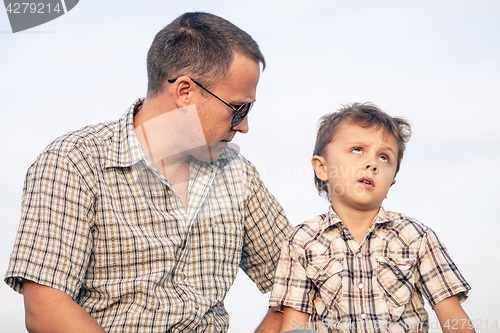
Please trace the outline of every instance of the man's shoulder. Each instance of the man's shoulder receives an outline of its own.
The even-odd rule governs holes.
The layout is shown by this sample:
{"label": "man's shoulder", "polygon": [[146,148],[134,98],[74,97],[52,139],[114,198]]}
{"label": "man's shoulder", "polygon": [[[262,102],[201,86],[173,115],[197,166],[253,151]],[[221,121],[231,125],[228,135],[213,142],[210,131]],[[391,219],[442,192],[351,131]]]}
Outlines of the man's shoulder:
{"label": "man's shoulder", "polygon": [[47,153],[53,153],[62,155],[66,155],[74,150],[87,149],[99,150],[108,148],[111,142],[112,137],[118,121],[110,121],[86,126],[76,130],[67,133],[59,137],[50,143],[42,152],[42,154]]}

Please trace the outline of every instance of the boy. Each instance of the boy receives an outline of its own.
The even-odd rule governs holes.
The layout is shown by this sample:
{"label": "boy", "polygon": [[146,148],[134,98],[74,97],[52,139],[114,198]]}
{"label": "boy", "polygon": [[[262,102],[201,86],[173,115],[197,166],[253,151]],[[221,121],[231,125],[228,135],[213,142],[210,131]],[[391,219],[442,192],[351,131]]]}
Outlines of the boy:
{"label": "boy", "polygon": [[465,300],[470,288],[450,258],[446,249],[431,229],[419,222],[402,214],[385,211],[381,205],[391,186],[396,182],[395,177],[399,170],[406,143],[411,135],[410,125],[403,119],[390,117],[374,105],[355,103],[321,119],[312,161],[317,189],[321,195],[328,195],[331,205],[328,213],[296,226],[284,244],[275,277],[269,306],[282,308],[284,313],[281,331],[296,329],[311,329],[328,332],[428,332],[428,317],[424,307],[422,293],[436,312],[444,332],[474,332],[471,322],[459,303]]}

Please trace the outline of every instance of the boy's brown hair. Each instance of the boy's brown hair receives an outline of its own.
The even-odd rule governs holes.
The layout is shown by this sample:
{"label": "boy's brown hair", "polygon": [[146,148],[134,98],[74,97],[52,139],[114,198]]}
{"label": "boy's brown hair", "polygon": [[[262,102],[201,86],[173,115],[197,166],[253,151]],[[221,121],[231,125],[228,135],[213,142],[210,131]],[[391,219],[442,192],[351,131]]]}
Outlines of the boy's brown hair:
{"label": "boy's brown hair", "polygon": [[[383,128],[385,132],[393,135],[398,143],[398,155],[395,176],[399,171],[405,148],[405,144],[409,141],[411,134],[411,126],[405,119],[397,117],[391,117],[375,105],[370,103],[355,103],[347,105],[335,112],[327,114],[320,119],[313,155],[323,156],[326,147],[333,139],[335,135],[335,130],[343,123],[353,124],[368,128],[375,126],[377,128]],[[315,173],[315,185],[320,195],[329,199],[328,190],[325,182],[318,178]]]}

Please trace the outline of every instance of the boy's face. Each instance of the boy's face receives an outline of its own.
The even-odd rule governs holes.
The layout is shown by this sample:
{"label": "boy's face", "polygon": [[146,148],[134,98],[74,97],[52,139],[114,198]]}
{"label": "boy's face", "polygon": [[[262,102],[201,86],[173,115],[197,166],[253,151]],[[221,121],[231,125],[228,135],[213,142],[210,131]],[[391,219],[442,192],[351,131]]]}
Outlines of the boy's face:
{"label": "boy's face", "polygon": [[337,212],[349,210],[364,211],[378,210],[389,189],[395,182],[394,178],[397,164],[398,150],[397,140],[392,135],[387,133],[381,128],[371,127],[367,128],[347,123],[339,124],[332,142],[326,146],[324,156],[313,156],[312,164],[319,179],[327,182],[330,196],[333,207]]}

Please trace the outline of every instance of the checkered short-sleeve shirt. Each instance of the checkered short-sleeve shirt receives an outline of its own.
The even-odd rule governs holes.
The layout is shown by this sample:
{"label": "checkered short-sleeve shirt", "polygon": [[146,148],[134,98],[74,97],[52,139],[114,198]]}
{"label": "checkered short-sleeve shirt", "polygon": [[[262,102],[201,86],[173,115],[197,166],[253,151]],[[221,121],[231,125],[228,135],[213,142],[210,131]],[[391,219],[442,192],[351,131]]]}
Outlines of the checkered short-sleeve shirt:
{"label": "checkered short-sleeve shirt", "polygon": [[223,150],[218,160],[212,163],[191,161],[187,212],[165,177],[149,163],[135,136],[133,116],[143,102],[141,98],[118,121],[90,126],[59,138],[45,149],[28,171],[24,184],[21,221],[5,279],[6,283],[18,292],[22,292],[22,278],[66,292],[83,307],[107,332],[227,332],[229,319],[223,301],[241,266],[262,292],[270,291],[281,244],[291,229],[280,205],[263,184],[253,165],[232,149]]}
{"label": "checkered short-sleeve shirt", "polygon": [[380,209],[360,246],[330,206],[329,213],[310,220],[295,227],[288,239],[284,243],[277,269],[269,306],[285,306],[311,314],[310,327],[324,332],[428,332],[428,316],[424,307],[423,294],[432,307],[449,296],[457,295],[460,301],[464,301],[470,288],[451,259],[445,247],[433,231],[421,223],[404,215]]}

